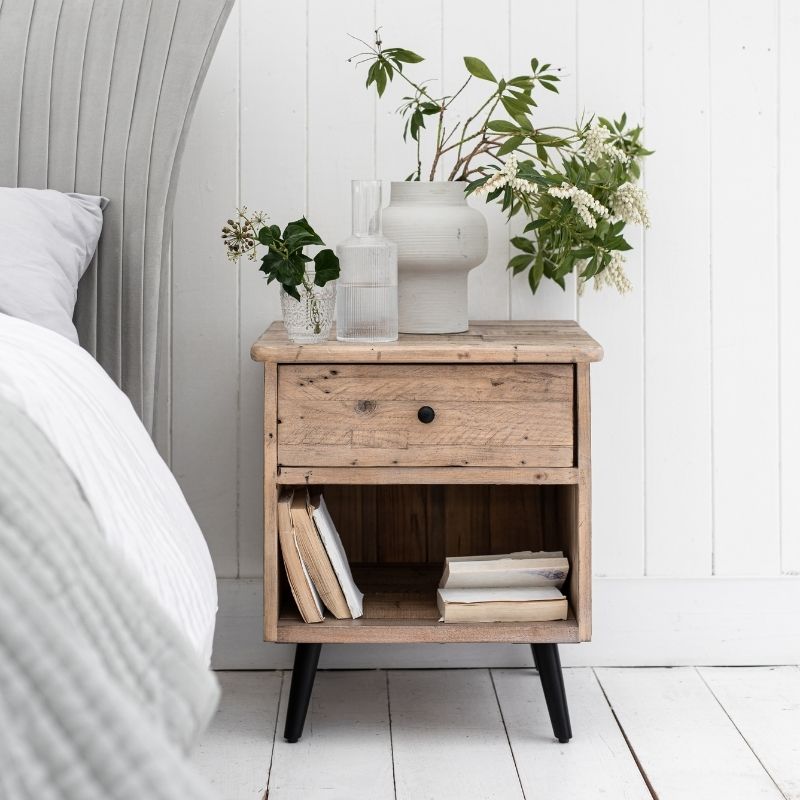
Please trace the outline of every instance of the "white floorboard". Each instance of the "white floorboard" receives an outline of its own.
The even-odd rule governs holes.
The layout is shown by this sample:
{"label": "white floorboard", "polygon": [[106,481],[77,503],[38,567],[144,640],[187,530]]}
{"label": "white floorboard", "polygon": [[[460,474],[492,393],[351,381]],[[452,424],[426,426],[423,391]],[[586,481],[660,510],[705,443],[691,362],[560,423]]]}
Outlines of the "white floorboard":
{"label": "white floorboard", "polygon": [[659,800],[781,800],[783,796],[730,720],[695,668],[596,669],[597,676],[642,768]]}
{"label": "white floorboard", "polygon": [[572,800],[596,800],[603,797],[612,800],[650,800],[651,796],[594,674],[590,669],[567,669],[564,675],[574,737],[567,745],[559,744],[553,735],[540,681],[535,670],[492,670],[497,693],[526,799],[562,797]]}
{"label": "white floorboard", "polygon": [[700,668],[699,672],[732,721],[788,800],[800,800],[800,669],[790,666],[770,668]]}
{"label": "white floorboard", "polygon": [[397,800],[519,800],[523,795],[488,670],[389,671],[389,689]]}
{"label": "white floorboard", "polygon": [[318,671],[302,738],[297,743],[289,744],[282,738],[291,672],[285,673],[286,689],[283,694],[269,786],[269,800],[392,800],[394,796],[392,761],[387,694],[387,672],[371,671]]}
{"label": "white floorboard", "polygon": [[[209,729],[194,755],[194,762],[212,786],[220,800],[259,800],[263,795],[267,784],[282,678],[282,672],[223,672],[217,673],[222,689],[220,706]],[[288,679],[285,685],[288,693]]]}
{"label": "white floorboard", "polygon": [[223,691],[220,709],[193,759],[221,800],[261,800],[269,783],[269,800],[550,800],[556,796],[577,800],[698,800],[800,800],[800,671],[797,667],[765,668],[671,668],[569,669],[564,671],[574,737],[568,745],[559,745],[553,737],[538,676],[532,669],[373,671],[319,671],[303,738],[292,746],[282,738],[291,672],[218,672]]}

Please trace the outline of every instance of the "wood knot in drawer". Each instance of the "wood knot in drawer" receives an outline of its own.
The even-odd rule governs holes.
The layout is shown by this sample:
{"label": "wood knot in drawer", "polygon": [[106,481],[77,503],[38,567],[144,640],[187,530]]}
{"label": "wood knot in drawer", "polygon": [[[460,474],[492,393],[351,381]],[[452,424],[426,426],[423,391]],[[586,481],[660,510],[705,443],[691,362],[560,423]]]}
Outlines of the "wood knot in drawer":
{"label": "wood knot in drawer", "polygon": [[369,415],[374,413],[377,407],[377,402],[370,400],[357,400],[355,407],[356,414]]}

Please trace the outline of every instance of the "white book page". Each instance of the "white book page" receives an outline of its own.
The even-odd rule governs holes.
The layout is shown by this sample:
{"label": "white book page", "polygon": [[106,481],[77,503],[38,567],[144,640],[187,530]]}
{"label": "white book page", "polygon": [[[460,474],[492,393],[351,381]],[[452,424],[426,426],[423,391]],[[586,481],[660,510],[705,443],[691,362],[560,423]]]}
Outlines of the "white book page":
{"label": "white book page", "polygon": [[450,572],[442,588],[468,588],[545,587],[549,586],[562,587],[568,574],[568,570],[566,566],[543,568],[512,568],[488,571],[460,572]]}
{"label": "white book page", "polygon": [[292,539],[302,567],[305,580],[311,591],[315,604],[320,615],[324,616],[324,610],[320,595],[308,572],[304,561],[299,549],[295,535],[292,533]]}
{"label": "white book page", "polygon": [[312,516],[346,600],[353,619],[363,616],[363,593],[359,591],[353,579],[349,563],[340,538],[323,497],[319,495],[319,506],[310,505]]}
{"label": "white book page", "polygon": [[441,597],[446,603],[460,603],[465,604],[495,602],[524,602],[561,599],[564,595],[555,587],[506,588],[451,589],[447,588],[438,590]]}
{"label": "white book page", "polygon": [[520,551],[507,554],[471,556],[451,557],[446,558],[446,563],[472,562],[493,561],[503,559],[559,558],[563,557],[563,551],[540,551],[536,552],[530,551]]}

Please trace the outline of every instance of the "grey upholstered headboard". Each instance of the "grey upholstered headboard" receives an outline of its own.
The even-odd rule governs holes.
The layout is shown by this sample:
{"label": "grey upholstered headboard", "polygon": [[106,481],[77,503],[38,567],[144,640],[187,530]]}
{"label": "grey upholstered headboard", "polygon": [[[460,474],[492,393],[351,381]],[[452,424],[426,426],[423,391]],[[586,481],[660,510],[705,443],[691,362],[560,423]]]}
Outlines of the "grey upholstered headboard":
{"label": "grey upholstered headboard", "polygon": [[76,319],[81,340],[129,396],[148,429],[152,432],[159,345],[169,341],[162,324],[168,291],[167,273],[174,193],[185,134],[201,84],[233,0],[0,0],[0,185],[45,188],[103,195],[111,201],[104,213],[104,228],[95,262],[81,282]]}

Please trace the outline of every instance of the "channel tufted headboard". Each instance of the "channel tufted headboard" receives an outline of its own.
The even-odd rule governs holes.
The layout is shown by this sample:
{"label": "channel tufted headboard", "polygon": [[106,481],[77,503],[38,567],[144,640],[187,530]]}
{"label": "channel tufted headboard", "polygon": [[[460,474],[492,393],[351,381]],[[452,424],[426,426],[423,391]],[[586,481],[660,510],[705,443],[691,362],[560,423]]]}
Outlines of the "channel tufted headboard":
{"label": "channel tufted headboard", "polygon": [[169,341],[165,325],[169,294],[169,252],[174,194],[184,139],[199,90],[233,0],[0,0],[0,185],[75,191],[109,198],[97,257],[80,284],[76,319],[81,341],[129,396],[150,432],[154,426],[154,401],[159,354]]}

